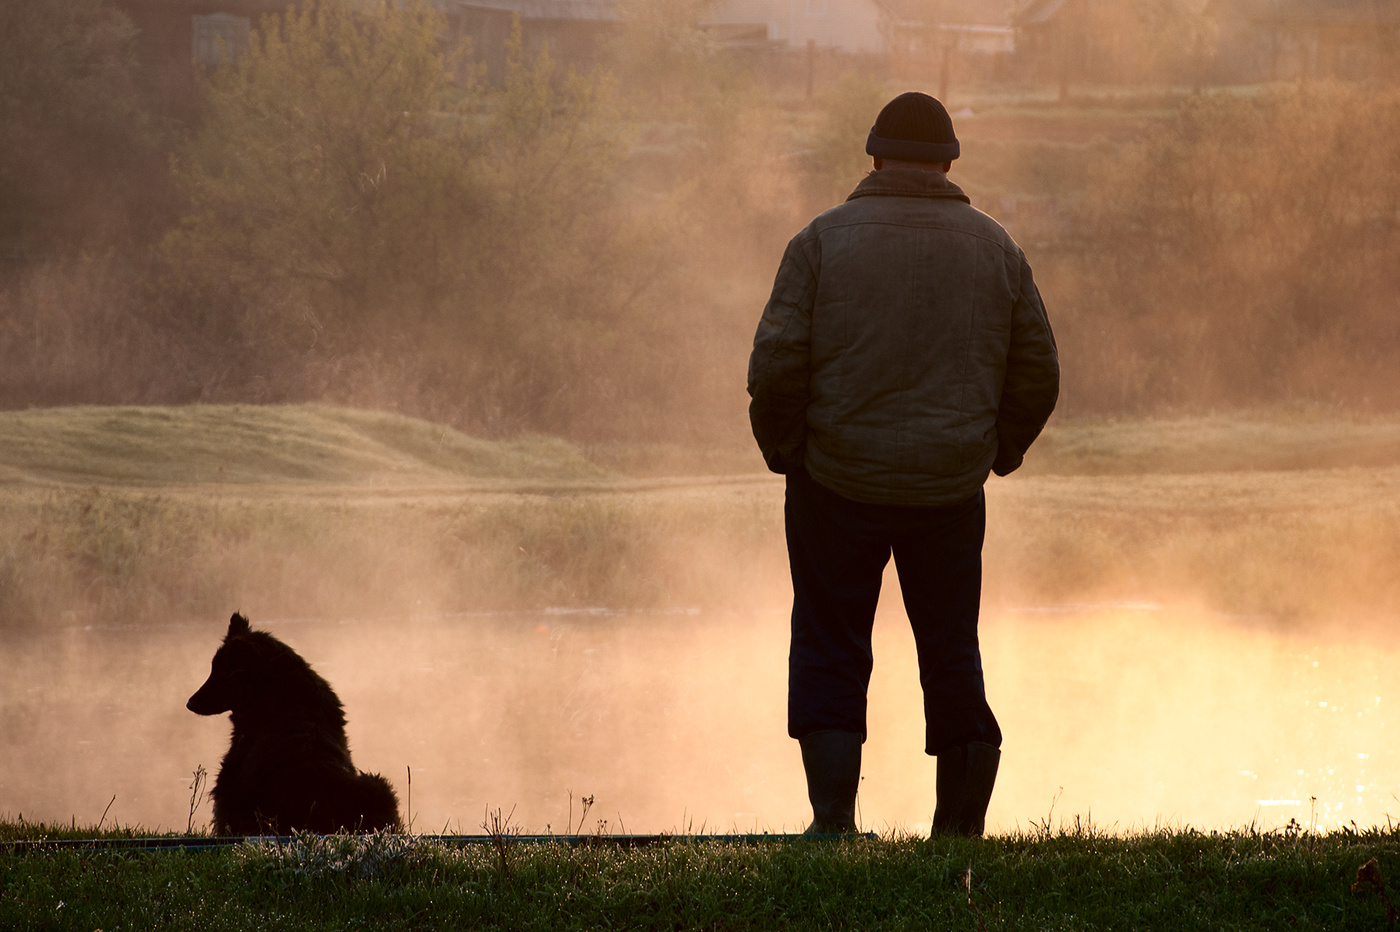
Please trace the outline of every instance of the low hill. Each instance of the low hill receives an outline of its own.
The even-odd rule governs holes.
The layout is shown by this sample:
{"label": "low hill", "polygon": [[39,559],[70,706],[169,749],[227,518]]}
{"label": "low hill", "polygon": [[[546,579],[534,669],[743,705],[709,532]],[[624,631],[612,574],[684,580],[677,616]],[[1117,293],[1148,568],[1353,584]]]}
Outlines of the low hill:
{"label": "low hill", "polygon": [[[397,414],[320,405],[201,405],[181,407],[72,407],[0,412],[0,482],[126,485],[252,484],[407,486],[475,484],[538,487],[540,483],[587,487],[653,481],[705,484],[731,477],[748,481],[765,475],[762,460],[750,441],[703,446],[657,443],[606,444],[580,448],[558,438],[530,436],[498,441],[477,439],[445,426]],[[1053,420],[1013,479],[1045,475],[1134,475],[1327,469],[1400,466],[1400,417],[1359,418],[1323,413],[1260,412],[1170,419]]]}
{"label": "low hill", "polygon": [[1400,465],[1400,419],[1389,417],[1349,417],[1330,412],[1259,412],[1251,413],[1170,418],[1067,421],[1054,419],[1027,457],[1022,475],[1086,475],[1187,474],[1216,472],[1283,471]]}
{"label": "low hill", "polygon": [[265,483],[269,482],[417,484],[489,479],[593,480],[608,475],[567,442],[547,437],[524,437],[507,441],[482,441],[441,425],[396,414],[319,405],[204,405],[181,407],[69,407],[0,412],[0,481],[50,481],[104,484]]}

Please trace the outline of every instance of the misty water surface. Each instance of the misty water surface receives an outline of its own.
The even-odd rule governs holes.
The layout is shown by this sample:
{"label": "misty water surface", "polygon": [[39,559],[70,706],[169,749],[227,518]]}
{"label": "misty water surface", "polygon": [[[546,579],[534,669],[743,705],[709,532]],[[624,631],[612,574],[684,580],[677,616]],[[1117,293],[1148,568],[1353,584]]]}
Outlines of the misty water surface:
{"label": "misty water surface", "polygon": [[[258,618],[252,621],[295,647],[332,683],[346,706],[352,750],[360,768],[384,773],[406,803],[410,766],[414,830],[478,832],[487,810],[501,809],[526,831],[572,829],[640,832],[796,830],[809,818],[797,746],[784,732],[787,619],[780,611],[761,615],[541,613],[335,621]],[[988,614],[982,640],[990,697],[1006,733],[1001,775],[988,826],[1001,832],[1080,816],[1116,832],[1160,825],[1219,827],[1384,823],[1400,810],[1391,710],[1400,701],[1391,676],[1400,652],[1393,643],[1278,633],[1237,620],[1151,606],[1094,606]],[[185,710],[184,701],[203,681],[227,621],[115,629],[64,627],[6,643],[0,727],[0,815],[95,824],[110,803],[107,822],[174,831],[187,827],[192,771],[201,764],[214,772],[229,740],[228,716],[201,718]],[[892,607],[876,623],[876,663],[860,808],[866,828],[927,830],[934,802],[934,765],[922,752],[922,720],[911,638],[902,614]],[[208,826],[207,802],[193,824]],[[581,797],[595,800],[584,819]]]}

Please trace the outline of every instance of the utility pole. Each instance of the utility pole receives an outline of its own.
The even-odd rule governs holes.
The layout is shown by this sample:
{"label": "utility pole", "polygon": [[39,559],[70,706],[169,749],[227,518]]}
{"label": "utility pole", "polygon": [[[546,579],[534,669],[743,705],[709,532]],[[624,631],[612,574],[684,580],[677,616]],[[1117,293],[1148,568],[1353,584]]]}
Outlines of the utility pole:
{"label": "utility pole", "polygon": [[952,64],[952,60],[959,43],[959,35],[945,23],[939,24],[941,58],[939,76],[939,90],[938,99],[947,105]]}
{"label": "utility pole", "polygon": [[810,100],[814,97],[815,74],[816,41],[813,37],[806,40],[806,69],[807,73],[806,92],[807,99]]}

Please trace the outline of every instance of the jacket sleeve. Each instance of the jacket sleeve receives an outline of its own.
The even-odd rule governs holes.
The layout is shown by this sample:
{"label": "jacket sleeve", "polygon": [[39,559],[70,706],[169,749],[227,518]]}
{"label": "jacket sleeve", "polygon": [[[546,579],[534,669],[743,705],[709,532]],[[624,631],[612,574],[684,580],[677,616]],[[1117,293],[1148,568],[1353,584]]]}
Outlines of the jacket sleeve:
{"label": "jacket sleeve", "polygon": [[1014,306],[1005,380],[996,425],[999,446],[992,468],[998,476],[1005,476],[1020,466],[1026,452],[1042,430],[1056,404],[1059,388],[1059,367],[1057,349],[1045,309],[1028,264],[1022,255],[1020,259],[1021,273],[1021,290]]}
{"label": "jacket sleeve", "polygon": [[748,367],[748,391],[752,399],[749,409],[752,431],[770,471],[785,474],[802,469],[807,432],[806,414],[809,398],[811,316],[816,295],[817,271],[809,252],[812,245],[803,233],[789,243],[776,276],[773,291],[759,322]]}

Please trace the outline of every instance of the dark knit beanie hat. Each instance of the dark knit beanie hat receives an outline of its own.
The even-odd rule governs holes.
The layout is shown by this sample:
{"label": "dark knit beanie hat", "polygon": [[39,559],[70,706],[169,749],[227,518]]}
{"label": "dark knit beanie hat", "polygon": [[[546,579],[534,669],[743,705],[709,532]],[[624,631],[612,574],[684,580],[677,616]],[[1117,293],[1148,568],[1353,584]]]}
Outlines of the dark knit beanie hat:
{"label": "dark knit beanie hat", "polygon": [[880,112],[867,140],[866,151],[871,156],[906,161],[941,163],[958,159],[960,147],[954,132],[951,119],[944,106],[935,98],[919,92],[907,92],[893,99]]}

